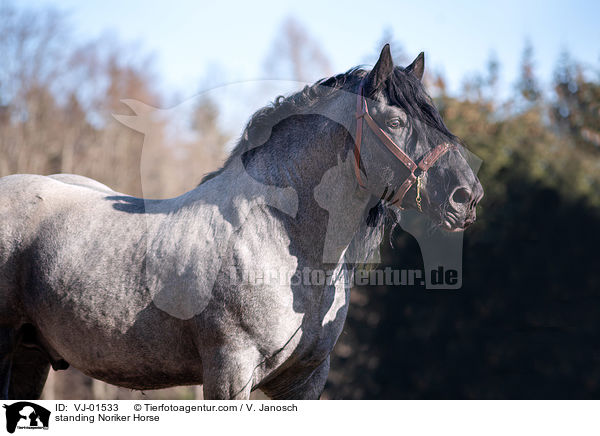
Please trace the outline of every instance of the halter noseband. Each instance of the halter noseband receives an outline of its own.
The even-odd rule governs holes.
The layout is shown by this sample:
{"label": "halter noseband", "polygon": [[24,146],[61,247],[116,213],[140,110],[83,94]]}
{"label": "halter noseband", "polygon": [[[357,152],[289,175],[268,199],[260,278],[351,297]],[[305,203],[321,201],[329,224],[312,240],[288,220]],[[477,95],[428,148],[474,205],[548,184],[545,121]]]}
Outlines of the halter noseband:
{"label": "halter noseband", "polygon": [[[364,92],[364,78],[360,84],[357,98],[356,121],[356,133],[354,153],[355,163],[355,173],[360,187],[365,188],[365,185],[362,180],[360,168],[360,149],[362,140],[363,118],[371,130],[397,159],[401,161],[410,171],[410,175],[404,181],[394,196],[390,201],[390,203],[402,209],[402,202],[407,192],[417,182],[416,205],[421,212],[421,199],[420,192],[422,184],[422,177],[440,157],[450,150],[456,148],[454,144],[442,143],[431,150],[416,164],[377,124],[373,118],[369,115],[366,99],[363,94]],[[419,176],[415,175],[416,170],[420,170]]]}

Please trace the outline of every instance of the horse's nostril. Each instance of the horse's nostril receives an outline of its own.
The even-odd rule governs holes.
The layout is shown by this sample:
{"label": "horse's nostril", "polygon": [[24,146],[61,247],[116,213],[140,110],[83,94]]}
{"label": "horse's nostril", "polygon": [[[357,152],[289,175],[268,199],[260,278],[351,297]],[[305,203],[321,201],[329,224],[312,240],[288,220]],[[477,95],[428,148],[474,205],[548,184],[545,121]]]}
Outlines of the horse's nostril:
{"label": "horse's nostril", "polygon": [[452,196],[452,201],[457,204],[463,204],[468,202],[471,198],[471,192],[468,190],[464,188],[457,188],[454,192]]}

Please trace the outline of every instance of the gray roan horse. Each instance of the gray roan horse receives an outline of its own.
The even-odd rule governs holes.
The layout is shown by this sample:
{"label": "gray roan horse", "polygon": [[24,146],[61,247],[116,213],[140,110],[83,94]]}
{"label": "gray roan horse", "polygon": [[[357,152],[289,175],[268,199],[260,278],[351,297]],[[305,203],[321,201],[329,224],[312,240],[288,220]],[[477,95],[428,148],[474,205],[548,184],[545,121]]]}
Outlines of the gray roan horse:
{"label": "gray roan horse", "polygon": [[70,364],[90,376],[115,385],[141,390],[202,383],[206,399],[245,399],[257,388],[276,399],[319,399],[328,375],[330,354],[343,327],[349,303],[350,282],[357,264],[365,263],[381,242],[383,223],[400,219],[400,208],[422,210],[423,214],[446,230],[461,231],[474,221],[476,205],[484,193],[458,140],[448,131],[421,84],[425,60],[421,53],[408,68],[394,67],[387,44],[372,71],[357,69],[323,80],[256,112],[231,155],[221,170],[206,176],[199,186],[179,197],[165,200],[143,200],[120,194],[95,181],[75,175],[13,175],[0,179],[0,396],[6,399],[40,397],[50,366],[62,370]]}

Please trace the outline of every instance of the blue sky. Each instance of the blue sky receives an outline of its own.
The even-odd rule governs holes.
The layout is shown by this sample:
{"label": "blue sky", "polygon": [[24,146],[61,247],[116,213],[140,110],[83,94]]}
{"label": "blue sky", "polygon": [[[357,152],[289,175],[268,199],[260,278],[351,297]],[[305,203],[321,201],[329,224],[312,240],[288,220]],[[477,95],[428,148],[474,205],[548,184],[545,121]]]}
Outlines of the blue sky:
{"label": "blue sky", "polygon": [[263,64],[283,21],[288,16],[295,17],[322,45],[322,50],[329,58],[335,72],[342,72],[355,65],[363,63],[378,50],[377,44],[385,28],[389,28],[411,57],[425,50],[427,67],[444,73],[453,91],[458,89],[464,77],[483,70],[490,53],[494,52],[501,63],[502,89],[508,90],[515,79],[525,39],[529,39],[534,46],[537,71],[545,83],[551,79],[553,67],[562,49],[568,49],[574,58],[596,67],[600,66],[600,1],[523,1],[511,0],[500,2],[457,1],[449,2],[415,1],[410,2],[373,0],[354,2],[305,0],[287,3],[282,1],[221,2],[183,1],[131,1],[25,0],[19,4],[35,7],[49,5],[68,11],[77,36],[85,39],[109,32],[126,42],[136,42],[145,50],[155,53],[156,69],[164,87],[183,96],[190,96],[197,92],[203,80],[210,74],[215,74],[212,85],[242,80],[275,79],[265,75]]}

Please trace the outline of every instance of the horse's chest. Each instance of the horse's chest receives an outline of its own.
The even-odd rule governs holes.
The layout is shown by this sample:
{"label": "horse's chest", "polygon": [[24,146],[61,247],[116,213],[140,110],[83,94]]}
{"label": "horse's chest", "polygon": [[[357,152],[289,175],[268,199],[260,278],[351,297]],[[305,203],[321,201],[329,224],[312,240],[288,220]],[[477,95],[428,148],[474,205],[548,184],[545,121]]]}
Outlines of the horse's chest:
{"label": "horse's chest", "polygon": [[323,361],[332,351],[342,331],[346,317],[348,308],[350,293],[349,287],[345,286],[343,282],[334,285],[326,286],[323,290],[319,310],[314,312],[316,316],[309,316],[305,323],[305,328],[303,334],[306,338],[306,346],[303,350],[301,360],[319,363]]}

